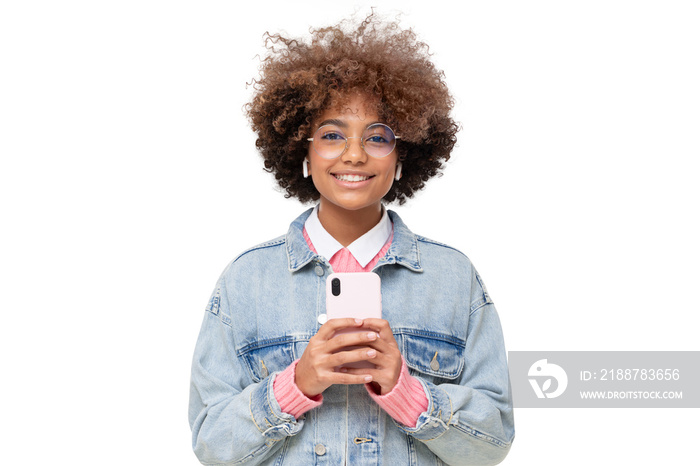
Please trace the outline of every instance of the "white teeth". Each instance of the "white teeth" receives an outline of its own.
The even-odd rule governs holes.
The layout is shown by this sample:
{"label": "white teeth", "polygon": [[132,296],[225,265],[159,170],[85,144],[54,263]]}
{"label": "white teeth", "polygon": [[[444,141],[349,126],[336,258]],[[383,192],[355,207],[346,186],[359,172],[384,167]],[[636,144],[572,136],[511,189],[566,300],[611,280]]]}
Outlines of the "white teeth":
{"label": "white teeth", "polygon": [[354,182],[364,181],[370,178],[369,176],[352,175],[346,174],[336,174],[335,177],[341,181]]}

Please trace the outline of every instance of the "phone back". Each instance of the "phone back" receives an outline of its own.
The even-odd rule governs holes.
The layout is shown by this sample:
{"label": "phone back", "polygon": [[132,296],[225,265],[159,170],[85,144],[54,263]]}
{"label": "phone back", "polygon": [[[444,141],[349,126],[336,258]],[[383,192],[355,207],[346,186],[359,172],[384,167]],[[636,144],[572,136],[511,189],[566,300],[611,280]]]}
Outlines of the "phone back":
{"label": "phone back", "polygon": [[348,317],[355,318],[381,318],[382,313],[381,296],[381,283],[379,275],[372,272],[360,272],[356,273],[333,273],[326,280],[326,311],[328,319]]}

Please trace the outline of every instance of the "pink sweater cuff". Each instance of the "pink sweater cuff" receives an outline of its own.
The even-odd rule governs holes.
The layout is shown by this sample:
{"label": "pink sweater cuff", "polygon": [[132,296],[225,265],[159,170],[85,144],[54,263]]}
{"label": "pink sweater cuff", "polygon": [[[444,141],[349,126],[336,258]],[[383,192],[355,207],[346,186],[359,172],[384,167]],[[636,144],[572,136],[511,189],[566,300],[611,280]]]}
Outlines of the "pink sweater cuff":
{"label": "pink sweater cuff", "polygon": [[300,391],[295,382],[295,371],[299,360],[297,359],[283,371],[278,374],[273,383],[273,389],[275,397],[282,411],[291,415],[297,419],[307,411],[322,404],[323,396],[319,394],[313,398],[310,398]]}
{"label": "pink sweater cuff", "polygon": [[383,410],[399,423],[409,427],[415,427],[420,414],[426,411],[429,404],[422,385],[417,379],[409,374],[405,361],[402,360],[402,365],[400,375],[396,385],[390,392],[384,395],[377,395],[367,383],[366,388],[368,393]]}

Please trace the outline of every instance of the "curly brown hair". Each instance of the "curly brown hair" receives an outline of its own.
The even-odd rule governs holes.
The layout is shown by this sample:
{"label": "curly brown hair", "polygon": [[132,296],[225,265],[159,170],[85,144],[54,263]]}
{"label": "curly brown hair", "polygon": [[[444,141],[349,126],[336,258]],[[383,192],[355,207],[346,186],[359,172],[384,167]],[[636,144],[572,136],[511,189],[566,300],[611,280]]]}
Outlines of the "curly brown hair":
{"label": "curly brown hair", "polygon": [[266,33],[264,41],[269,54],[262,61],[259,78],[253,81],[254,94],[252,100],[245,108],[253,129],[258,135],[256,145],[264,160],[264,168],[273,174],[287,197],[296,197],[304,203],[320,197],[311,178],[302,177],[301,163],[308,152],[313,123],[328,107],[342,104],[352,94],[359,93],[367,97],[376,107],[377,114],[402,137],[397,143],[398,158],[403,163],[402,178],[394,183],[383,199],[387,202],[397,201],[402,204],[424,186],[426,181],[439,173],[455,144],[458,125],[449,115],[454,103],[445,83],[443,72],[436,69],[430,58],[429,47],[418,39],[412,29],[402,30],[396,22],[381,22],[372,11],[358,26],[345,20],[334,26],[310,30],[310,41]]}

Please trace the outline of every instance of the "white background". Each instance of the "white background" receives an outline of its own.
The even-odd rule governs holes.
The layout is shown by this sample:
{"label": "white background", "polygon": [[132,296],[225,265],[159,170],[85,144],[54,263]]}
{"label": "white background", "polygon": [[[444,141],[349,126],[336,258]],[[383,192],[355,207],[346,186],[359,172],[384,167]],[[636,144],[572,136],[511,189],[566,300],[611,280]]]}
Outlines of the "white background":
{"label": "white background", "polygon": [[[304,207],[282,196],[262,168],[242,107],[252,92],[245,86],[256,74],[265,30],[299,35],[357,12],[368,13],[370,3],[176,1],[3,1],[0,7],[0,66],[1,324],[3,435],[0,464],[42,464],[60,460],[82,465],[195,465],[186,415],[190,360],[205,304],[220,272],[239,251],[283,233]],[[380,13],[404,13],[402,21],[428,43],[456,99],[455,117],[463,126],[457,147],[442,177],[398,211],[415,232],[451,244],[468,254],[482,275],[499,310],[508,350],[697,350],[699,262],[698,173],[700,106],[700,8],[693,1],[447,1],[382,1]],[[697,409],[516,410],[516,439],[505,465],[688,464],[696,458]]]}

